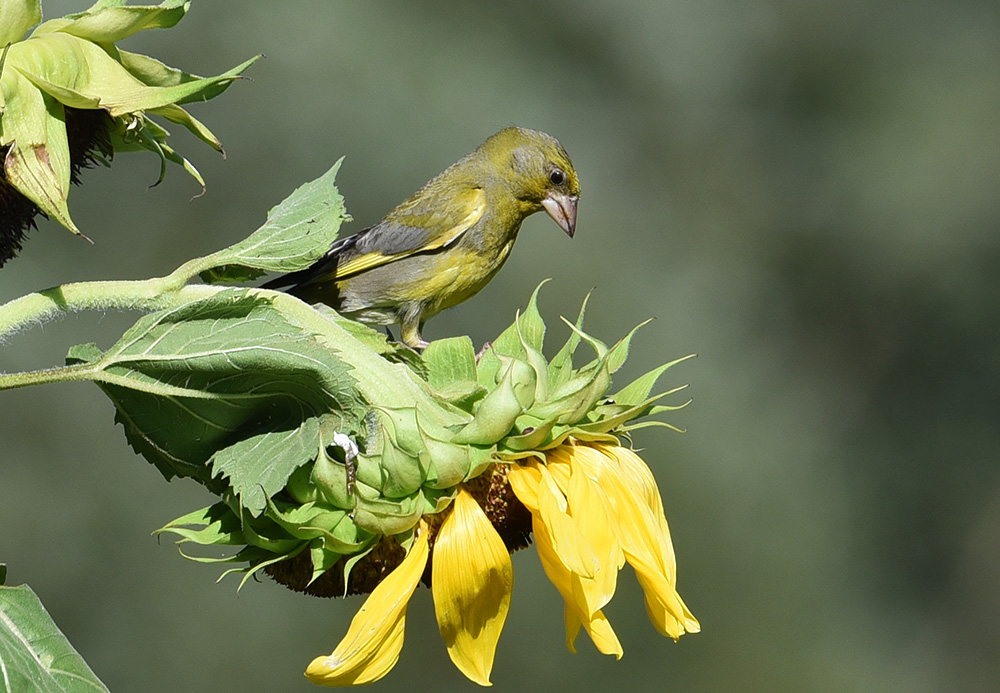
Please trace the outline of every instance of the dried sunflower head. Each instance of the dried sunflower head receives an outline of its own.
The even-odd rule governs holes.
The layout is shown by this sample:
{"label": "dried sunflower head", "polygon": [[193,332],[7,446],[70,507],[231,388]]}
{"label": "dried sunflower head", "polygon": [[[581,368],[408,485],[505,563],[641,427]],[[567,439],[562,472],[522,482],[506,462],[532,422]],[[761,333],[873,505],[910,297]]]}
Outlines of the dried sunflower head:
{"label": "dried sunflower head", "polygon": [[193,165],[166,144],[167,131],[149,118],[152,114],[180,124],[220,152],[221,143],[206,127],[183,109],[181,104],[209,99],[220,93],[257,58],[215,77],[201,78],[167,66],[150,57],[119,50],[114,43],[146,28],[170,28],[184,16],[190,3],[168,0],[157,6],[126,6],[123,0],[101,0],[85,12],[43,22],[39,0],[0,0],[0,119],[0,266],[19,251],[24,235],[40,211],[75,233],[80,233],[70,217],[67,204],[70,182],[76,182],[79,170],[96,161],[107,163],[116,151],[151,150],[161,158],[161,180],[168,160],[180,165],[204,187],[203,180]]}

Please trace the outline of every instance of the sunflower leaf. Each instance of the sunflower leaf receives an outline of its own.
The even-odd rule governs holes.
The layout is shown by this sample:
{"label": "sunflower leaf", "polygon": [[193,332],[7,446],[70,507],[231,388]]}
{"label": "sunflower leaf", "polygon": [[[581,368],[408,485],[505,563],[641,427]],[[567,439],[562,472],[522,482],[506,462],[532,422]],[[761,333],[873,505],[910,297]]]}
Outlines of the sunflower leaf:
{"label": "sunflower leaf", "polygon": [[299,187],[286,199],[270,210],[265,224],[245,239],[225,249],[186,264],[174,273],[192,275],[200,272],[205,281],[243,281],[247,269],[281,272],[296,271],[310,266],[324,254],[337,237],[341,224],[351,218],[346,212],[343,198],[333,184],[343,158],[341,158],[321,177]]}
{"label": "sunflower leaf", "polygon": [[333,426],[342,431],[358,430],[363,415],[348,365],[273,308],[268,300],[247,295],[242,290],[225,290],[209,298],[143,316],[111,349],[96,358],[92,346],[72,350],[71,358],[91,368],[90,376],[111,399],[131,445],[166,476],[191,476],[217,491],[231,490],[254,516],[266,507],[266,498],[282,488],[294,470],[317,455],[320,427]]}
{"label": "sunflower leaf", "polygon": [[86,691],[95,693],[108,690],[58,628],[35,593],[26,585],[12,587],[0,586],[0,662],[6,691]]}

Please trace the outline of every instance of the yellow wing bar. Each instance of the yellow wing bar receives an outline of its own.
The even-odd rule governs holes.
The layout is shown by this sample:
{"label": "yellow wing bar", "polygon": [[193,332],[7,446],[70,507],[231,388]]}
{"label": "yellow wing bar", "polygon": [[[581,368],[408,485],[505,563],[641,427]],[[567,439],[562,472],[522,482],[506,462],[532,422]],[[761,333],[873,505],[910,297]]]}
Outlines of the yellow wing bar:
{"label": "yellow wing bar", "polygon": [[486,209],[485,192],[481,189],[476,189],[473,194],[472,211],[454,226],[441,233],[436,234],[426,245],[414,248],[398,253],[387,255],[377,252],[367,253],[351,260],[337,268],[336,279],[342,279],[367,270],[414,254],[438,249],[448,246],[479,221]]}

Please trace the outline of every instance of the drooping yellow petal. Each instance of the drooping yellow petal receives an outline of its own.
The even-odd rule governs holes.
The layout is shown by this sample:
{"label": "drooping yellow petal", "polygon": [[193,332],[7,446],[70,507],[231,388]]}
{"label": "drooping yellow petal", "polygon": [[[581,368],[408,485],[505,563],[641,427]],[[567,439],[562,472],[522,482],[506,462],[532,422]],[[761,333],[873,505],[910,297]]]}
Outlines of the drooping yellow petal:
{"label": "drooping yellow petal", "polygon": [[581,531],[573,517],[569,515],[567,501],[553,476],[544,465],[540,469],[542,477],[538,492],[539,518],[545,524],[554,547],[555,553],[571,572],[589,578],[594,578],[599,565],[597,554],[588,539]]}
{"label": "drooping yellow petal", "polygon": [[402,647],[406,612],[409,600],[425,569],[428,555],[428,533],[424,528],[415,540],[404,560],[374,589],[353,619],[347,634],[331,655],[318,657],[310,663],[304,675],[314,683],[326,686],[362,685],[380,679],[395,665]]}
{"label": "drooping yellow petal", "polygon": [[[565,458],[543,466],[534,460],[510,467],[508,479],[515,494],[531,512],[536,546],[543,568],[566,602],[567,648],[575,652],[575,640],[581,627],[585,628],[600,652],[621,658],[623,650],[612,628],[601,610],[613,594],[617,571],[621,564],[622,555],[616,541],[607,537],[606,532],[610,526],[598,531],[591,524],[600,520],[602,508],[598,508],[596,517],[590,516],[579,522],[568,514],[569,505],[562,491],[573,486],[571,465]],[[580,494],[578,513],[583,514],[599,504],[585,491]],[[597,539],[602,551],[600,556],[581,528],[586,527]]]}
{"label": "drooping yellow petal", "polygon": [[[569,456],[565,455],[547,455],[545,467],[551,474],[558,487],[565,494],[568,490],[572,471],[572,468]],[[567,447],[572,446],[560,446],[557,450],[562,450]]]}
{"label": "drooping yellow petal", "polygon": [[626,551],[627,560],[635,569],[637,578],[644,592],[647,613],[652,623],[661,634],[676,640],[686,632],[698,632],[700,628],[699,624],[684,604],[674,585],[665,579],[658,565],[652,563],[647,553],[633,553]]}
{"label": "drooping yellow petal", "polygon": [[604,498],[602,490],[587,476],[580,464],[571,465],[571,475],[567,492],[567,500],[570,512],[579,529],[593,548],[597,559],[597,566],[592,579],[581,579],[579,583],[583,592],[591,614],[604,607],[612,598],[616,589],[618,572],[624,564],[625,560],[610,513],[609,505]]}
{"label": "drooping yellow petal", "polygon": [[578,612],[572,608],[567,602],[564,607],[564,617],[566,633],[566,644],[567,648],[571,653],[576,654],[577,652],[575,645],[576,640],[582,627],[582,623],[579,616]]}
{"label": "drooping yellow petal", "polygon": [[581,627],[584,627],[595,646],[601,654],[613,655],[620,660],[623,655],[623,649],[611,625],[601,610],[597,611],[587,623],[581,623],[578,613],[567,603],[565,611],[565,617],[567,637],[567,647],[571,652],[576,653],[575,640]]}
{"label": "drooping yellow petal", "polygon": [[676,561],[660,493],[651,471],[642,459],[633,451],[620,446],[596,445],[594,449],[617,461],[623,472],[623,480],[639,494],[643,494],[660,527],[661,549],[668,573],[674,580],[676,575]]}
{"label": "drooping yellow petal", "polygon": [[[646,607],[652,621],[661,633],[668,632],[675,640],[685,632],[693,633],[700,632],[700,624],[687,607],[676,590],[676,559],[658,487],[650,469],[635,452],[621,446],[597,446],[598,450],[616,460],[623,472],[622,479],[629,483],[637,494],[644,494],[658,529],[655,533],[659,543],[654,547],[660,549],[655,559],[669,582],[671,592],[667,593],[661,589],[653,593],[648,588],[660,583],[655,579],[645,582],[640,577],[640,581],[646,594]],[[669,622],[675,618],[675,625]],[[635,566],[638,575],[639,567]]]}
{"label": "drooping yellow petal", "polygon": [[579,582],[584,579],[571,572],[556,551],[549,529],[539,515],[532,515],[532,521],[536,547],[545,573],[564,598],[566,605],[567,648],[575,652],[574,643],[581,625],[586,629],[598,650],[605,654],[614,654],[617,658],[621,658],[623,650],[610,624],[599,609],[593,611],[588,601],[587,592]]}
{"label": "drooping yellow petal", "polygon": [[[613,521],[626,558],[636,571],[637,577],[644,591],[648,616],[659,632],[676,640],[685,632],[699,632],[700,626],[677,593],[674,554],[657,489],[651,475],[640,458],[629,451],[629,455],[622,454],[623,449],[606,446],[601,450],[579,445],[574,452],[575,458],[591,477],[595,479],[605,494],[613,511]],[[618,462],[624,458],[628,462],[625,469]]]}
{"label": "drooping yellow petal", "polygon": [[438,625],[453,663],[470,679],[480,685],[488,686],[497,643],[509,609],[513,579],[513,571],[508,550],[487,517],[473,497],[464,489],[460,488],[451,510],[441,526],[436,538],[432,560],[432,589]]}

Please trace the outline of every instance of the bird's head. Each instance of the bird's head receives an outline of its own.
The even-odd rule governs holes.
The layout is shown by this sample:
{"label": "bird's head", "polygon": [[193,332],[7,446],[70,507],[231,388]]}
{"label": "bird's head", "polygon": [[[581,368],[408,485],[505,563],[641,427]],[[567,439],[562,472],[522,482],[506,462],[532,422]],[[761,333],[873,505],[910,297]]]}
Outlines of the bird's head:
{"label": "bird's head", "polygon": [[571,238],[575,230],[577,205],[580,193],[580,185],[577,175],[566,151],[556,139],[543,132],[517,127],[511,127],[500,131],[488,139],[478,150],[489,160],[491,167],[510,189],[527,214],[544,209]]}

